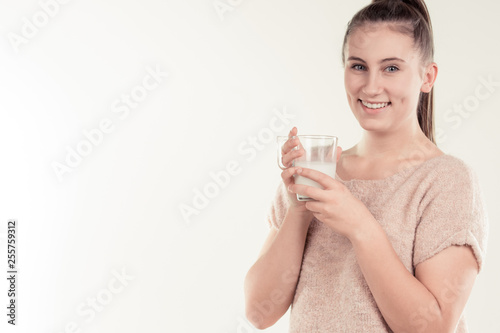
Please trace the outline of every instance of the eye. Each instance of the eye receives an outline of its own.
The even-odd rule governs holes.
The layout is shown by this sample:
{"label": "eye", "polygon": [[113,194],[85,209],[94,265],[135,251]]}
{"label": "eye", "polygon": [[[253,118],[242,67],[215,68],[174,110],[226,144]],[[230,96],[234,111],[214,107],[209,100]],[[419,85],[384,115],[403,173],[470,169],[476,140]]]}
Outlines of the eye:
{"label": "eye", "polygon": [[388,66],[385,70],[385,71],[390,72],[395,72],[399,70],[399,68],[395,66]]}
{"label": "eye", "polygon": [[358,64],[356,64],[351,67],[351,68],[357,71],[364,71],[366,69],[365,66]]}

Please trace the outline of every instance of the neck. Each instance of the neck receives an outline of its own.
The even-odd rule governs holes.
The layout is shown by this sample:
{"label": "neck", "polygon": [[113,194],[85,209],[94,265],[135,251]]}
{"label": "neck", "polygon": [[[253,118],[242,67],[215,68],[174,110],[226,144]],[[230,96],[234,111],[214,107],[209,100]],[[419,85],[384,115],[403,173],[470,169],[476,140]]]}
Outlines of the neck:
{"label": "neck", "polygon": [[427,145],[429,141],[417,123],[417,126],[413,126],[396,132],[384,133],[368,131],[364,131],[362,139],[355,147],[355,152],[359,157],[372,158],[397,159],[403,156],[408,156],[418,147],[422,145]]}

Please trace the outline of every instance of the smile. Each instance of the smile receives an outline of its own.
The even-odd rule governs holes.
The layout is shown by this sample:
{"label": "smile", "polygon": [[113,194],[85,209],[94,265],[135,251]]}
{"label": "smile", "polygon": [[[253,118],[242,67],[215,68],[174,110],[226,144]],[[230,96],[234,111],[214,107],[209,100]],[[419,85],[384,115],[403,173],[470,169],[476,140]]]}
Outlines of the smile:
{"label": "smile", "polygon": [[378,109],[383,108],[391,104],[390,102],[376,103],[369,103],[362,100],[360,100],[362,104],[366,107],[370,109]]}

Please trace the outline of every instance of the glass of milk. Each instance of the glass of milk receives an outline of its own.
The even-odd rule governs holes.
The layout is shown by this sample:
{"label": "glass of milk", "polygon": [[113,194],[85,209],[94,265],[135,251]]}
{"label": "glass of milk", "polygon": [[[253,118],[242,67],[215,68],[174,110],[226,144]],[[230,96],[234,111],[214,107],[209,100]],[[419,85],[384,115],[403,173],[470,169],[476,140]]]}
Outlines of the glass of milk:
{"label": "glass of milk", "polygon": [[[293,160],[292,165],[298,167],[314,169],[323,173],[335,179],[336,167],[336,155],[338,138],[334,136],[314,135],[300,135],[292,138],[299,138],[300,144],[293,149],[298,150],[303,150],[303,155],[298,158]],[[282,145],[290,138],[285,136],[277,136],[278,148],[278,166],[283,169],[287,168],[282,163]],[[311,186],[318,188],[323,188],[320,184],[308,178],[299,175],[295,175],[295,183]],[[309,197],[297,194],[297,199],[300,201],[312,201],[315,200]]]}

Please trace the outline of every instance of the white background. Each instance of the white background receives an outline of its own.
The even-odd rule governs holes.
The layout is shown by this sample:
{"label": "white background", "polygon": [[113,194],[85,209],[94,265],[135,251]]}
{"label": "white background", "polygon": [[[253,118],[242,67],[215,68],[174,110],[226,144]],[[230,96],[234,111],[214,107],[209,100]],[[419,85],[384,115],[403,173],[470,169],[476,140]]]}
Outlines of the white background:
{"label": "white background", "polygon": [[[254,154],[240,152],[237,147],[250,148],[249,137],[265,137],[276,110],[295,115],[290,124],[272,135],[285,135],[291,126],[297,125],[301,134],[329,134],[339,136],[341,147],[348,148],[358,141],[361,131],[346,102],[341,61],[341,45],[348,19],[369,1],[297,1],[231,0],[232,8],[219,16],[212,0],[68,1],[44,23],[40,2],[32,0],[0,1],[0,208],[0,235],[5,236],[7,219],[16,218],[19,224],[18,326],[6,325],[7,286],[5,277],[0,284],[1,332],[254,332],[244,320],[243,280],[268,231],[265,217],[279,180],[274,141],[264,140]],[[442,134],[439,145],[442,150],[466,161],[478,174],[490,216],[490,235],[486,263],[475,285],[466,310],[470,332],[499,332],[498,309],[500,270],[499,221],[499,133],[500,75],[498,38],[500,3],[494,0],[427,1],[435,30],[436,58],[440,70],[436,87],[436,123]],[[238,164],[238,173],[196,213],[186,220],[179,211],[182,204],[193,206],[196,191],[213,181],[209,174],[221,172],[231,160]],[[55,162],[64,164],[68,152],[86,140],[83,132],[95,129],[103,119],[109,119],[114,127],[59,181],[53,168]],[[123,120],[112,106],[124,93],[139,92],[148,67],[169,73]],[[8,36],[21,35],[24,26],[35,17],[41,27],[15,49]],[[475,90],[486,91],[481,79],[497,82],[487,98],[475,99]],[[6,272],[6,238],[0,238],[1,271]],[[288,314],[267,332],[287,332]],[[456,114],[453,106],[471,102],[474,110]],[[123,270],[133,279],[121,284],[112,275]],[[103,304],[96,312],[86,304],[98,296]]]}

